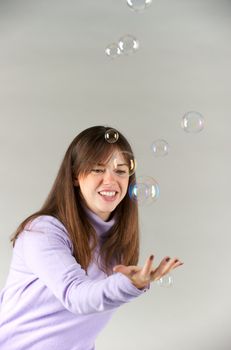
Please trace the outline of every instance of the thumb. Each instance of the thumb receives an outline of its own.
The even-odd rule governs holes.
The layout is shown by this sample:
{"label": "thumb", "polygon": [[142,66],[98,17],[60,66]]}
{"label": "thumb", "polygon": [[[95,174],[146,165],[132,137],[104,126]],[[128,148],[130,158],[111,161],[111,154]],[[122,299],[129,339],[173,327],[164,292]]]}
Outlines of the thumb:
{"label": "thumb", "polygon": [[127,276],[131,276],[137,272],[141,271],[139,270],[141,269],[137,266],[130,266],[120,265],[116,265],[113,269],[114,272],[120,272],[126,275]]}
{"label": "thumb", "polygon": [[125,266],[123,265],[117,265],[113,267],[113,271],[115,272],[119,272],[124,270]]}

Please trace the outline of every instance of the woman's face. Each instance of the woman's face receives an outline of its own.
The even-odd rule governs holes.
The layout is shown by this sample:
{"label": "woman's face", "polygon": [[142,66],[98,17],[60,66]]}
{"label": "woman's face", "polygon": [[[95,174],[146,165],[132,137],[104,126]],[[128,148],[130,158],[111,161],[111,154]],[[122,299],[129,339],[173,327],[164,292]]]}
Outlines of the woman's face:
{"label": "woman's face", "polygon": [[[128,188],[129,178],[129,166],[118,150],[117,150],[109,162],[105,164],[98,163],[93,165],[90,171],[87,175],[80,175],[74,184],[80,187],[80,191],[87,207],[105,221],[109,218],[111,212],[115,209],[125,196]],[[112,159],[116,159],[116,163],[112,160]]]}

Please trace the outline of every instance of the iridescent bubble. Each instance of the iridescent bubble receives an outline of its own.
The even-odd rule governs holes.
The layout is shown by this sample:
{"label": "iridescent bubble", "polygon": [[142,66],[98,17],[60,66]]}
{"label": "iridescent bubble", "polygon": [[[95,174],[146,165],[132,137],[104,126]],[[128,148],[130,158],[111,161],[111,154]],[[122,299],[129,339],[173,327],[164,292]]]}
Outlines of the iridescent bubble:
{"label": "iridescent bubble", "polygon": [[142,183],[136,183],[135,185],[131,186],[130,186],[129,190],[129,194],[131,198],[136,200],[140,202],[143,202],[148,199],[149,194],[149,190],[147,185]]}
{"label": "iridescent bubble", "polygon": [[173,278],[171,274],[170,273],[162,277],[158,280],[157,279],[157,284],[161,287],[163,287],[168,288],[173,286]]}
{"label": "iridescent bubble", "polygon": [[131,199],[136,201],[140,204],[150,204],[158,199],[160,192],[158,183],[151,177],[147,176],[140,176],[142,177],[138,177],[136,182],[131,184],[130,185],[128,191],[129,195]]}
{"label": "iridescent bubble", "polygon": [[199,112],[193,111],[188,111],[183,117],[181,123],[183,130],[189,133],[197,133],[204,129],[204,118]]}
{"label": "iridescent bubble", "polygon": [[147,7],[151,5],[152,1],[153,0],[127,0],[127,4],[132,10],[137,11],[142,11],[147,8]]}
{"label": "iridescent bubble", "polygon": [[125,151],[119,151],[114,153],[112,157],[110,162],[113,164],[113,167],[118,174],[120,173],[122,177],[124,175],[126,176],[130,176],[135,173],[137,165],[137,163],[132,153]]}
{"label": "iridescent bubble", "polygon": [[117,43],[112,43],[110,44],[106,47],[105,52],[107,56],[113,59],[114,58],[118,57],[121,53],[121,51]]}
{"label": "iridescent bubble", "polygon": [[158,157],[167,155],[169,151],[169,145],[165,140],[159,139],[160,140],[155,140],[152,145],[152,148],[154,155]]}
{"label": "iridescent bubble", "polygon": [[119,39],[118,45],[120,49],[122,54],[128,55],[133,53],[137,51],[139,47],[139,43],[137,39],[132,35],[126,34],[128,35],[125,35]]}
{"label": "iridescent bubble", "polygon": [[108,129],[105,133],[105,140],[109,143],[113,143],[117,142],[118,138],[119,138],[119,134],[117,130],[113,129]]}

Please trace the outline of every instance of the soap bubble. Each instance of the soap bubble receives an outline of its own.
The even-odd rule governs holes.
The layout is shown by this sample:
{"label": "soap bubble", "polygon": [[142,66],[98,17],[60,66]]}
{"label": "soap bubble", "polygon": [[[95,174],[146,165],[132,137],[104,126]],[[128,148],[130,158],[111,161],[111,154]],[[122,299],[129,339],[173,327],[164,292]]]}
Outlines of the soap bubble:
{"label": "soap bubble", "polygon": [[142,11],[147,8],[147,7],[151,5],[152,1],[153,0],[127,0],[127,4],[132,10],[137,11]]}
{"label": "soap bubble", "polygon": [[[110,162],[113,164],[113,168],[119,173],[126,175],[130,176],[135,173],[137,165],[137,163],[132,154],[132,153],[125,151],[119,151],[114,154],[113,155]],[[121,162],[121,159],[124,159],[125,162]]]}
{"label": "soap bubble", "polygon": [[[122,151],[116,150],[109,158],[103,161],[92,161],[84,160],[82,161],[81,170],[82,168],[85,173],[88,173],[94,169],[97,170],[95,169],[105,170],[106,168],[110,170],[111,174],[115,175],[119,177],[127,178],[133,174],[135,173],[136,167],[136,161],[132,153],[126,151]],[[101,170],[100,172],[97,171],[93,173],[95,176],[102,175],[102,174]]]}
{"label": "soap bubble", "polygon": [[158,280],[157,279],[157,284],[161,287],[163,287],[168,288],[173,286],[173,278],[171,274],[170,273],[162,277]]}
{"label": "soap bubble", "polygon": [[127,34],[120,38],[118,43],[119,49],[120,49],[122,54],[124,54],[128,55],[133,53],[136,52],[139,47],[139,43],[137,39],[132,35]]}
{"label": "soap bubble", "polygon": [[189,111],[191,112],[187,112],[183,117],[181,123],[183,130],[189,133],[197,133],[204,129],[204,118],[199,112],[193,111]]}
{"label": "soap bubble", "polygon": [[105,140],[109,143],[113,143],[117,142],[118,138],[119,138],[119,134],[117,130],[113,129],[108,129],[105,133]]}
{"label": "soap bubble", "polygon": [[129,195],[131,199],[136,201],[140,204],[150,204],[156,200],[158,199],[159,195],[160,192],[158,183],[151,177],[147,176],[140,176],[135,183],[130,184],[128,191]]}
{"label": "soap bubble", "polygon": [[107,56],[113,59],[114,58],[118,57],[121,53],[121,51],[117,43],[112,43],[110,44],[106,47],[105,52]]}
{"label": "soap bubble", "polygon": [[155,140],[152,145],[152,149],[155,156],[160,157],[158,156],[163,156],[167,155],[169,150],[169,146],[168,144],[165,140],[159,139],[160,140]]}

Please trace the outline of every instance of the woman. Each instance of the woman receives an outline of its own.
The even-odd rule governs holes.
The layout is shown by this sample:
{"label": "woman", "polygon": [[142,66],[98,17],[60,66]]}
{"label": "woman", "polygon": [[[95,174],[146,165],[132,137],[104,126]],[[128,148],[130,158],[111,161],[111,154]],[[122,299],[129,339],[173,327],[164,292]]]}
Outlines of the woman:
{"label": "woman", "polygon": [[[67,150],[52,188],[42,208],[24,220],[19,226],[11,239],[14,249],[9,274],[5,286],[0,294],[1,317],[0,322],[0,348],[6,350],[93,350],[96,337],[107,323],[116,309],[123,304],[131,301],[148,290],[151,283],[182,264],[178,259],[165,257],[155,269],[152,264],[154,257],[150,256],[142,268],[137,266],[139,256],[138,203],[130,199],[128,189],[135,181],[135,160],[129,143],[121,133],[102,126],[94,126],[83,131],[74,138]],[[110,140],[110,131],[117,139]]]}

